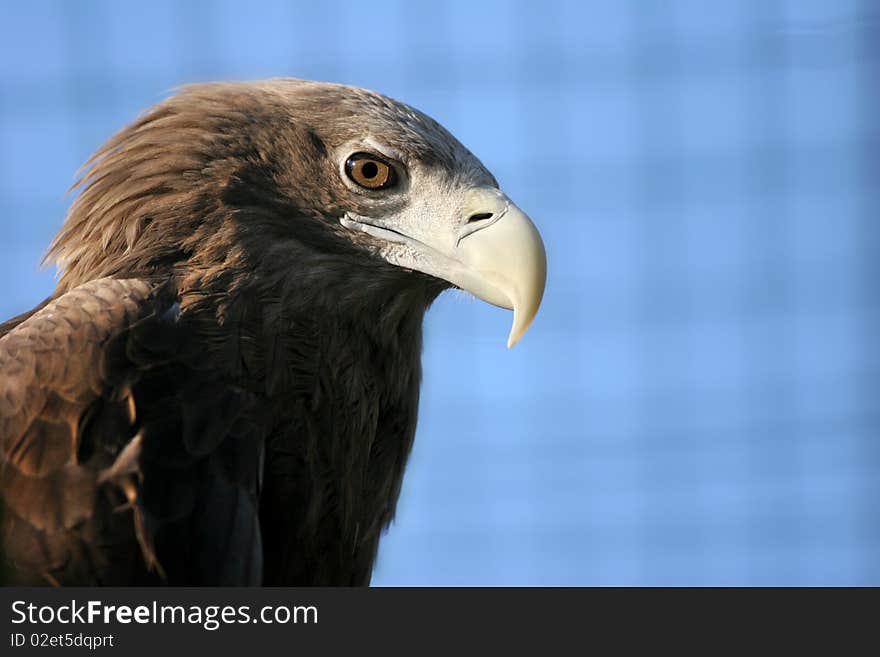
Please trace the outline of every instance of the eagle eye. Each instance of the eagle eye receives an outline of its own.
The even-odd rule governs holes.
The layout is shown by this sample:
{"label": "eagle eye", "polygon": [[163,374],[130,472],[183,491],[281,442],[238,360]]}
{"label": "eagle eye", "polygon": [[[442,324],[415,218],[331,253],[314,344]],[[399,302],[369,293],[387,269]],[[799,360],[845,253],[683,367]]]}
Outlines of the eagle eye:
{"label": "eagle eye", "polygon": [[394,185],[397,180],[395,169],[388,163],[377,156],[366,153],[355,153],[348,158],[345,165],[345,170],[348,177],[359,186],[372,190],[379,190],[388,188]]}

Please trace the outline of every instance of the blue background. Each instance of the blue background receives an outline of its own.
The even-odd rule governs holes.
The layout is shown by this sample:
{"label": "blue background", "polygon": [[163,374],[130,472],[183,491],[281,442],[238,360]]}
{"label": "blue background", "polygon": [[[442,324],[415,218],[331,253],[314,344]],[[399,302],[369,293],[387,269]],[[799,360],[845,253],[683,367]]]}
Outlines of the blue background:
{"label": "blue background", "polygon": [[542,229],[550,261],[544,306],[529,334],[511,351],[504,349],[510,314],[449,292],[427,315],[423,401],[418,434],[395,523],[381,545],[374,584],[880,584],[880,436],[878,319],[880,168],[880,8],[874,0],[511,2],[316,1],[300,2],[73,2],[28,0],[0,6],[0,318],[38,303],[53,288],[53,273],[37,269],[46,246],[62,222],[75,169],[109,135],[181,82],[285,75],[350,83],[383,91],[433,114],[479,156]]}

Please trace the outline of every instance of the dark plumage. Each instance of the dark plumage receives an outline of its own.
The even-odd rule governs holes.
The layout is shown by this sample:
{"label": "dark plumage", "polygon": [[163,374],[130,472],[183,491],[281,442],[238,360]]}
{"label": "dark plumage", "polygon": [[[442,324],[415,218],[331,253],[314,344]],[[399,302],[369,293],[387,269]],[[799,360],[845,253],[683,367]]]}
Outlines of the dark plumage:
{"label": "dark plumage", "polygon": [[411,182],[422,169],[453,187],[498,187],[483,166],[436,122],[406,106],[365,90],[289,80],[262,83],[198,85],[166,100],[112,138],[88,163],[81,191],[49,253],[62,272],[55,294],[41,307],[0,326],[0,480],[4,572],[11,584],[212,584],[355,585],[368,583],[381,532],[392,518],[416,424],[420,374],[421,326],[425,310],[450,281],[390,263],[380,239],[341,226],[344,214],[397,216],[412,199],[360,192],[340,176],[338,151],[366,134],[381,135],[384,145],[405,157]]}

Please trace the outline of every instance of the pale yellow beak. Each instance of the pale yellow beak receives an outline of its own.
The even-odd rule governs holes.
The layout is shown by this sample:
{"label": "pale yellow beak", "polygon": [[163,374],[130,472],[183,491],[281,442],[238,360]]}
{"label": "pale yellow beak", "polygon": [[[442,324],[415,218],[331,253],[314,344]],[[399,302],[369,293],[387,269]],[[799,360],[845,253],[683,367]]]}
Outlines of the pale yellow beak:
{"label": "pale yellow beak", "polygon": [[[512,347],[528,329],[540,306],[546,281],[546,255],[541,237],[531,220],[497,188],[479,187],[467,191],[463,197],[457,197],[458,203],[438,203],[430,195],[424,206],[412,204],[408,210],[399,215],[378,220],[348,212],[339,221],[346,229],[363,231],[390,244],[405,244],[409,249],[390,248],[381,254],[393,264],[444,279],[488,302],[515,311],[507,346]],[[455,205],[454,218],[433,222],[437,205]],[[418,257],[411,257],[412,252],[418,253]]]}
{"label": "pale yellow beak", "polygon": [[474,215],[487,214],[492,216],[465,226],[456,249],[456,258],[463,266],[456,284],[485,301],[515,311],[507,345],[509,349],[524,335],[537,313],[542,299],[546,280],[546,254],[540,234],[527,215],[497,190],[486,190],[486,194],[475,191],[468,200],[468,211]]}

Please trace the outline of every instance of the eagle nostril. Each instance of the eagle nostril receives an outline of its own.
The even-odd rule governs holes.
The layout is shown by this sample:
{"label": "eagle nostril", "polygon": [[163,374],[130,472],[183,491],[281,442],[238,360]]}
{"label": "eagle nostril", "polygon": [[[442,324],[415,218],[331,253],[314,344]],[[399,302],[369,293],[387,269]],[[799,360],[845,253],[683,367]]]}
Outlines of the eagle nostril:
{"label": "eagle nostril", "polygon": [[493,213],[480,213],[472,215],[469,219],[467,223],[472,223],[486,219],[490,219],[493,215]]}

